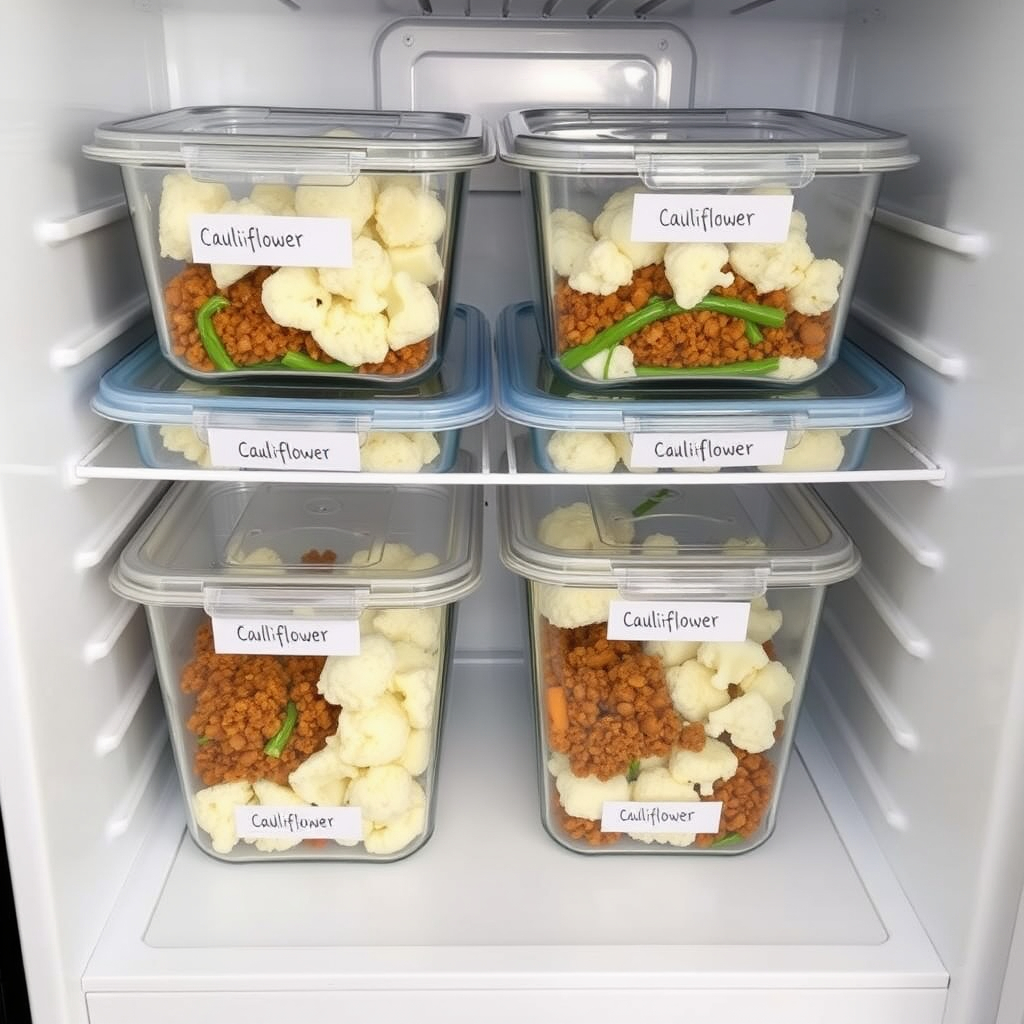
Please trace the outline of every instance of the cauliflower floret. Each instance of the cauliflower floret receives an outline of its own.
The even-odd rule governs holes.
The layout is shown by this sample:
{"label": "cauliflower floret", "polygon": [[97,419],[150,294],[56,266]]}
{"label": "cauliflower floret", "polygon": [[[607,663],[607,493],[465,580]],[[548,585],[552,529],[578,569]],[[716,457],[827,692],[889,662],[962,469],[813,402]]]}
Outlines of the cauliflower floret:
{"label": "cauliflower floret", "polygon": [[744,680],[740,685],[743,692],[760,694],[772,708],[775,720],[782,719],[785,707],[792,700],[795,689],[795,680],[788,670],[781,662],[773,661],[758,672]]}
{"label": "cauliflower floret", "polygon": [[283,567],[283,561],[280,555],[272,548],[265,546],[261,546],[246,553],[232,556],[232,562],[236,565],[241,565],[267,567]]}
{"label": "cauliflower floret", "polygon": [[765,666],[769,659],[761,645],[749,640],[742,641],[719,641],[703,643],[697,651],[697,660],[704,666],[715,671],[710,681],[713,686],[720,690],[727,690],[730,685],[738,684],[749,675]]}
{"label": "cauliflower floret", "polygon": [[374,706],[387,689],[395,672],[396,658],[393,646],[389,639],[376,635],[369,635],[361,638],[359,654],[353,655],[333,655],[326,658],[317,685],[317,690],[328,703],[338,705],[350,711],[362,711]]}
{"label": "cauliflower floret", "polygon": [[282,267],[267,277],[262,286],[262,305],[272,320],[282,326],[313,332],[324,326],[331,304],[331,295],[320,283],[316,271],[310,268],[294,267]]}
{"label": "cauliflower floret", "polygon": [[722,546],[722,555],[744,555],[754,553],[762,553],[767,550],[765,542],[757,536],[749,536],[747,537],[733,537],[726,540]]}
{"label": "cauliflower floret", "polygon": [[712,796],[714,783],[719,780],[726,781],[734,776],[738,767],[738,758],[726,744],[715,739],[707,738],[703,749],[699,752],[677,749],[670,756],[668,770],[673,778],[678,781],[698,786],[701,795]]}
{"label": "cauliflower floret", "polygon": [[393,276],[391,261],[382,246],[374,240],[362,236],[355,239],[352,246],[352,265],[348,267],[331,268],[323,267],[318,270],[320,283],[330,292],[350,300],[352,310],[357,313],[368,314],[380,313],[386,308],[387,300],[384,294]]}
{"label": "cauliflower floret", "polygon": [[322,323],[309,329],[318,345],[331,357],[352,366],[358,366],[364,363],[378,363],[384,361],[388,351],[388,321],[381,313],[359,313],[345,299],[336,299],[327,307]]}
{"label": "cauliflower floret", "polygon": [[730,699],[727,691],[719,689],[712,684],[712,671],[694,659],[669,668],[665,674],[673,705],[682,717],[691,722],[704,722],[712,711],[724,706]]}
{"label": "cauliflower floret", "polygon": [[613,471],[618,462],[618,456],[613,445],[604,434],[595,432],[553,431],[546,445],[548,455],[555,468],[562,472],[573,473],[584,472],[607,473]]}
{"label": "cauliflower floret", "polygon": [[[436,662],[435,655],[415,644],[403,640],[393,641],[396,660],[396,673],[404,673],[434,666]],[[377,613],[377,609],[370,609],[371,619],[368,625],[368,631],[372,632],[372,619]]]}
{"label": "cauliflower floret", "polygon": [[378,827],[364,819],[364,846],[367,852],[381,856],[393,854],[404,848],[423,832],[426,820],[426,798],[424,789],[413,781],[413,803],[409,810],[393,820]]}
{"label": "cauliflower floret", "polygon": [[[692,784],[678,781],[666,767],[659,766],[642,770],[632,786],[631,800],[641,802],[691,802],[699,799]],[[658,843],[679,847],[690,846],[696,839],[696,833],[629,832],[630,838],[647,844]]]}
{"label": "cauliflower floret", "polygon": [[378,234],[388,248],[416,246],[436,243],[444,233],[446,222],[445,208],[435,196],[426,191],[413,191],[406,187],[389,185],[378,194],[375,209],[375,225]]}
{"label": "cauliflower floret", "polygon": [[609,207],[607,204],[595,221],[593,227],[594,236],[598,239],[608,239],[614,243],[622,253],[629,258],[634,270],[660,262],[666,253],[665,242],[640,242],[631,240],[632,226],[632,206],[630,198],[630,202],[619,202]]}
{"label": "cauliflower floret", "polygon": [[537,535],[540,542],[549,546],[568,549],[597,550],[605,546],[598,534],[598,530],[593,512],[589,504],[583,501],[556,508],[542,518],[537,526]]}
{"label": "cauliflower floret", "polygon": [[808,357],[796,357],[780,356],[779,361],[779,366],[768,373],[769,377],[782,380],[796,380],[805,378],[814,374],[818,367],[816,361]]}
{"label": "cauliflower floret", "polygon": [[[549,243],[549,258],[551,266],[555,273],[562,277],[571,277],[580,262],[595,243],[595,239],[588,226],[584,227],[572,226],[576,222],[557,223],[552,215]],[[580,217],[581,221],[586,224],[585,218]]]}
{"label": "cauliflower floret", "polygon": [[821,314],[832,308],[838,300],[839,288],[843,275],[843,267],[833,259],[815,259],[805,269],[801,280],[789,288],[789,298],[793,309],[802,314],[812,316]]}
{"label": "cauliflower floret", "polygon": [[364,822],[372,822],[374,828],[393,821],[407,812],[415,802],[415,784],[409,772],[397,763],[370,768],[348,786],[347,805],[361,807]]}
{"label": "cauliflower floret", "polygon": [[653,640],[644,642],[643,649],[646,654],[658,657],[666,668],[679,666],[695,658],[702,641],[671,641]]}
{"label": "cauliflower floret", "polygon": [[768,608],[767,598],[762,596],[754,599],[751,603],[747,629],[747,639],[763,644],[772,638],[781,627],[783,619],[782,612]]}
{"label": "cauliflower floret", "polygon": [[[256,267],[252,265],[210,264],[210,271],[218,288],[225,289],[238,281]],[[229,200],[220,207],[215,213],[222,214],[265,216],[270,212],[259,204],[249,199]]]}
{"label": "cauliflower floret", "polygon": [[631,465],[633,446],[629,435],[625,433],[612,433],[607,436],[615,448],[621,461],[628,471],[637,473],[656,472],[656,467],[640,467]]}
{"label": "cauliflower floret", "polygon": [[429,764],[431,733],[429,729],[413,729],[411,733],[405,750],[397,763],[403,767],[414,777],[421,775],[427,770]]}
{"label": "cauliflower floret", "polygon": [[370,176],[360,176],[349,184],[320,184],[316,183],[302,184],[295,189],[294,198],[295,211],[298,215],[328,218],[347,218],[351,226],[351,234],[354,239],[359,235],[373,214],[377,188],[375,180]]}
{"label": "cauliflower floret", "polygon": [[433,666],[395,675],[391,684],[393,692],[400,698],[402,707],[413,729],[426,729],[432,724],[438,677],[437,667]]}
{"label": "cauliflower floret", "polygon": [[254,203],[259,205],[270,214],[280,216],[296,216],[294,191],[290,186],[282,184],[257,184],[252,187],[248,198]]}
{"label": "cauliflower floret", "polygon": [[355,712],[344,707],[340,713],[337,732],[340,757],[347,763],[362,767],[371,767],[390,763],[399,759],[405,750],[411,729],[408,719],[398,699],[392,693],[384,693],[372,708]]}
{"label": "cauliflower floret", "polygon": [[565,208],[556,208],[549,214],[549,223],[551,230],[560,229],[578,231],[590,235],[593,241],[593,231],[591,223],[581,213]]}
{"label": "cauliflower floret", "polygon": [[799,284],[814,260],[814,256],[806,240],[806,220],[800,217],[795,224],[791,217],[790,227],[786,240],[780,243],[735,243],[729,246],[729,261],[734,271],[753,284],[759,294],[763,294],[780,289],[789,289]]}
{"label": "cauliflower floret", "polygon": [[427,570],[434,568],[440,564],[439,557],[431,553],[421,553],[408,561],[406,569],[409,573]]}
{"label": "cauliflower floret", "polygon": [[642,186],[632,186],[612,194],[606,201],[603,207],[603,212],[610,211],[623,206],[632,208],[634,197],[639,194],[647,194]]}
{"label": "cauliflower floret", "polygon": [[161,426],[159,431],[162,443],[168,451],[181,453],[186,460],[196,463],[200,467],[207,468],[211,466],[209,446],[201,440],[195,430],[189,424],[167,424]]}
{"label": "cauliflower floret", "polygon": [[[253,789],[256,800],[259,804],[272,807],[307,806],[304,800],[297,796],[290,787],[280,785],[268,780],[260,780],[253,783]],[[303,840],[302,836],[281,835],[277,836],[245,837],[245,841],[253,845],[261,852],[281,852],[299,845]]]}
{"label": "cauliflower floret", "polygon": [[402,641],[413,644],[425,651],[432,653],[437,651],[440,643],[442,610],[438,607],[380,609],[373,620],[373,629],[392,642]]}
{"label": "cauliflower floret", "polygon": [[197,825],[210,835],[214,851],[223,854],[230,852],[238,841],[233,808],[251,803],[254,798],[253,788],[248,781],[241,780],[216,785],[197,791],[192,798],[193,811]]}
{"label": "cauliflower floret", "polygon": [[823,429],[804,431],[799,441],[792,447],[784,451],[782,463],[774,466],[759,466],[758,469],[764,472],[799,471],[832,471],[840,466],[845,456],[845,449],[840,435],[836,430]]}
{"label": "cauliflower floret", "polygon": [[577,291],[590,294],[609,295],[615,292],[618,288],[631,282],[633,275],[633,263],[611,240],[603,239],[597,241],[585,251],[580,254],[569,277],[569,286]]}
{"label": "cauliflower floret", "polygon": [[624,345],[617,345],[608,351],[599,353],[583,361],[579,366],[592,378],[602,380],[622,379],[637,376],[634,363],[635,359],[633,351]]}
{"label": "cauliflower floret", "polygon": [[551,775],[556,777],[564,772],[571,773],[570,759],[564,754],[559,752],[552,752],[549,757],[547,763],[547,768]]}
{"label": "cauliflower floret", "polygon": [[630,800],[630,785],[625,775],[615,776],[604,782],[593,776],[577,777],[569,771],[562,771],[556,778],[555,784],[562,806],[569,815],[590,820],[600,820],[603,802],[623,802]]}
{"label": "cauliflower floret", "polygon": [[685,242],[669,244],[665,251],[664,259],[665,274],[672,288],[675,301],[685,309],[690,309],[704,298],[714,287],[732,285],[735,276],[721,268],[729,261],[729,249],[722,243]]}
{"label": "cauliflower floret", "polygon": [[340,756],[337,736],[329,736],[322,749],[309,756],[289,775],[288,781],[293,791],[307,804],[325,806],[342,806],[350,780],[359,776],[359,769],[344,762]]}
{"label": "cauliflower floret", "polygon": [[570,587],[535,582],[533,591],[538,612],[556,628],[573,628],[609,620],[610,602],[618,597],[617,589],[605,589]]}
{"label": "cauliflower floret", "polygon": [[437,301],[427,286],[415,280],[407,273],[399,272],[393,275],[387,294],[387,314],[388,318],[387,341],[391,350],[399,350],[433,335],[439,329],[440,313]]}
{"label": "cauliflower floret", "polygon": [[374,472],[419,472],[430,459],[424,460],[422,447],[413,434],[390,431],[370,432],[360,451],[360,467],[363,471]]}
{"label": "cauliflower floret", "polygon": [[750,753],[758,753],[770,748],[775,742],[775,715],[770,704],[760,693],[750,692],[742,695],[723,707],[711,712],[705,729],[709,736],[716,737],[727,731],[734,745]]}
{"label": "cauliflower floret", "polygon": [[435,244],[429,243],[424,245],[393,247],[387,251],[392,273],[405,272],[414,280],[428,287],[441,281],[444,275],[444,266],[439,252]]}
{"label": "cauliflower floret", "polygon": [[656,551],[659,549],[669,549],[676,550],[679,546],[679,542],[673,537],[667,534],[659,533],[654,533],[647,536],[643,541],[641,545],[642,549],[648,551]]}
{"label": "cauliflower floret", "polygon": [[413,549],[406,544],[399,542],[387,542],[379,549],[362,549],[353,554],[349,562],[350,566],[367,566],[372,564],[381,569],[403,569],[417,556]]}
{"label": "cauliflower floret", "polygon": [[196,181],[186,172],[173,172],[164,176],[159,207],[159,234],[160,256],[176,260],[191,261],[192,255],[189,218],[193,215],[214,213],[232,198],[227,187],[221,183]]}

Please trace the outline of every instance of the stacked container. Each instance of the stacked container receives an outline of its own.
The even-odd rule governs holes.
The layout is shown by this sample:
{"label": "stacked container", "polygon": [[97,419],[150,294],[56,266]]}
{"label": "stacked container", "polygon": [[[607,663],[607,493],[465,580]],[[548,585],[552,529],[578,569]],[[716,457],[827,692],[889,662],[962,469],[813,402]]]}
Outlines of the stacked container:
{"label": "stacked container", "polygon": [[592,388],[691,384],[710,380],[786,384],[814,379],[835,362],[881,175],[914,164],[905,136],[833,117],[786,110],[667,110],[546,108],[515,111],[504,118],[499,141],[501,159],[521,168],[529,208],[535,292],[544,350],[555,371],[574,384]]}
{"label": "stacked container", "polygon": [[393,860],[416,851],[430,836],[447,672],[454,640],[456,606],[479,582],[481,555],[481,505],[477,490],[412,483],[402,487],[359,485],[342,488],[280,484],[176,484],[124,551],[111,578],[115,592],[145,605],[192,837],[205,852],[229,861],[277,859]]}
{"label": "stacked container", "polygon": [[536,486],[506,489],[501,500],[501,553],[504,564],[525,579],[539,739],[542,814],[545,827],[559,844],[583,853],[738,853],[758,847],[772,832],[826,585],[853,575],[860,558],[842,528],[812,493],[799,487],[598,488]]}

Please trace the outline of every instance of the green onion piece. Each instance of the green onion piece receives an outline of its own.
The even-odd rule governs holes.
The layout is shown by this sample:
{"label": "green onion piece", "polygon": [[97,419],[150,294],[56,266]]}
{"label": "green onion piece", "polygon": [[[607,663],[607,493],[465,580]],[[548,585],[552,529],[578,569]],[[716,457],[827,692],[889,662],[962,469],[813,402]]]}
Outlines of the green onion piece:
{"label": "green onion piece", "polygon": [[742,840],[744,838],[738,833],[732,832],[714,841],[711,845],[712,848],[734,845]]}
{"label": "green onion piece", "polygon": [[681,310],[675,303],[657,296],[645,306],[599,332],[595,337],[585,344],[568,349],[561,357],[562,365],[567,369],[576,368],[589,358],[615,346],[627,337],[649,324]]}
{"label": "green onion piece", "polygon": [[773,357],[768,359],[733,363],[721,366],[681,367],[635,366],[636,374],[643,377],[676,376],[684,377],[761,375],[777,369],[779,365],[779,357]]}
{"label": "green onion piece", "polygon": [[196,314],[196,323],[201,342],[216,369],[226,372],[234,371],[238,368],[227,352],[211,320],[215,314],[230,304],[228,299],[221,295],[214,295],[204,302]]}
{"label": "green onion piece", "polygon": [[662,501],[673,493],[672,489],[662,488],[637,506],[632,511],[633,516],[638,517],[646,514],[654,508]]}
{"label": "green onion piece", "polygon": [[632,759],[629,763],[626,775],[627,782],[634,782],[638,778],[641,768],[639,759]]}
{"label": "green onion piece", "polygon": [[201,747],[212,741],[212,737],[203,736],[197,737],[197,745]]}
{"label": "green onion piece", "polygon": [[763,335],[758,326],[752,320],[745,320],[744,325],[745,335],[748,341],[752,345],[756,345],[761,343],[764,339]]}
{"label": "green onion piece", "polygon": [[263,749],[265,755],[276,758],[280,757],[292,734],[297,721],[298,715],[297,707],[293,701],[287,701],[285,717],[282,726],[278,731],[266,744]]}
{"label": "green onion piece", "polygon": [[318,361],[303,353],[295,352],[288,352],[281,358],[281,365],[286,368],[313,372],[329,372],[350,373],[355,372],[355,367],[341,362],[325,363]]}

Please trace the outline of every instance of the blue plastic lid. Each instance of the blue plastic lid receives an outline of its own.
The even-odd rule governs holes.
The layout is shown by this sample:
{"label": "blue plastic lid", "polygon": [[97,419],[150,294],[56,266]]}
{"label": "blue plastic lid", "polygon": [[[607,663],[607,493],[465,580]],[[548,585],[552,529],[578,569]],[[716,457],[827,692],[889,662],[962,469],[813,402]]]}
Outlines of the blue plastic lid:
{"label": "blue plastic lid", "polygon": [[382,390],[369,380],[364,384],[340,381],[329,387],[320,382],[251,379],[231,384],[203,384],[185,377],[164,359],[155,336],[103,374],[91,408],[108,419],[137,424],[193,423],[199,415],[245,416],[257,428],[261,417],[273,417],[278,426],[283,416],[293,425],[329,422],[341,429],[354,426],[365,430],[440,431],[456,429],[486,420],[493,410],[493,403],[488,324],[479,310],[462,304],[455,309],[443,364],[437,374],[398,390]]}
{"label": "blue plastic lid", "polygon": [[629,432],[670,428],[674,430],[851,428],[876,427],[902,422],[911,416],[912,406],[901,381],[846,339],[837,362],[803,389],[741,389],[722,384],[702,383],[698,389],[674,388],[670,396],[662,389],[631,388],[628,393],[601,394],[577,389],[553,374],[542,355],[541,340],[532,302],[509,305],[499,317],[496,340],[499,385],[497,408],[506,419],[528,426],[558,430]]}

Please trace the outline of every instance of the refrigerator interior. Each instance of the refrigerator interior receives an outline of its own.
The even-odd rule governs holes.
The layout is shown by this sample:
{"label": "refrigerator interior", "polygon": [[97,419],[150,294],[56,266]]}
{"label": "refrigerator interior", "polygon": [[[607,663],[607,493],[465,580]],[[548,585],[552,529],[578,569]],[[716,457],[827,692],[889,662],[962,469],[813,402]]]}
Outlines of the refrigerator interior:
{"label": "refrigerator interior", "polygon": [[[1018,922],[1024,879],[1019,823],[1024,812],[1024,604],[1012,521],[1020,504],[1024,443],[1019,426],[1011,279],[998,257],[1001,246],[1024,233],[1012,179],[1018,131],[995,113],[1013,91],[1021,10],[985,0],[754,0],[419,0],[41,0],[5,7],[0,42],[5,130],[0,145],[9,387],[0,450],[0,675],[7,730],[0,748],[0,794],[33,1020],[54,1024],[245,1020],[254,1024],[328,1010],[384,1024],[403,1019],[598,1022],[634,1017],[884,1024],[1019,1024],[1023,961]],[[518,584],[497,565],[492,499],[488,504],[486,586],[460,614],[458,661],[441,761],[437,832],[421,853],[396,865],[224,865],[203,856],[185,834],[143,611],[111,594],[106,577],[121,545],[166,485],[162,475],[141,468],[121,434],[87,408],[100,373],[147,335],[146,294],[116,170],[81,157],[96,123],[117,116],[187,104],[455,107],[489,115],[534,102],[600,102],[609,82],[636,84],[635,103],[812,108],[907,132],[921,164],[886,180],[861,270],[850,335],[906,382],[916,409],[883,458],[820,488],[861,549],[865,569],[831,591],[775,837],[746,858],[573,858],[540,830]],[[529,295],[525,238],[514,180],[490,168],[471,194],[454,296],[488,315]],[[481,471],[453,475],[448,482],[528,487],[516,433],[495,422],[467,438]]]}

